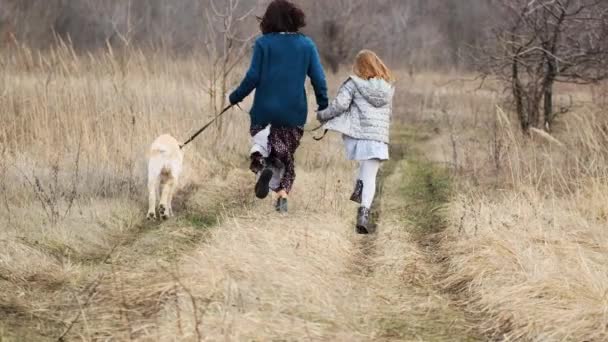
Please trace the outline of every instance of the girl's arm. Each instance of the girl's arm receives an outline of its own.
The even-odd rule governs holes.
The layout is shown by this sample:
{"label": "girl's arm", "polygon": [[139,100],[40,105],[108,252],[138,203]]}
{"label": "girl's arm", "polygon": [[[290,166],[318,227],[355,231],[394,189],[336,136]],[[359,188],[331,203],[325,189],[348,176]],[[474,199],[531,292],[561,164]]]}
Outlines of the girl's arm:
{"label": "girl's arm", "polygon": [[330,104],[328,108],[317,113],[317,119],[322,122],[325,122],[339,116],[345,112],[349,109],[353,100],[353,95],[355,90],[355,86],[350,78],[341,86],[336,97]]}
{"label": "girl's arm", "polygon": [[234,91],[230,94],[229,99],[231,104],[236,104],[241,102],[246,97],[258,86],[261,76],[262,62],[263,50],[258,41],[256,41],[254,46],[254,50],[252,58],[250,67],[245,77],[239,87]]}

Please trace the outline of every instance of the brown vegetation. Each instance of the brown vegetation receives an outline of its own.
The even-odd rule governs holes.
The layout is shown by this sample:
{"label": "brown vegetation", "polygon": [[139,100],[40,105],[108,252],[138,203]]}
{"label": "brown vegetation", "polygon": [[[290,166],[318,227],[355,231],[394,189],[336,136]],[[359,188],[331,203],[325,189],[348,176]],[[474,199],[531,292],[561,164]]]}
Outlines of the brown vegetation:
{"label": "brown vegetation", "polygon": [[[339,137],[331,135],[318,144],[307,134],[297,156],[298,176],[288,217],[273,213],[271,202],[254,202],[251,189],[253,177],[247,169],[247,114],[237,110],[227,113],[226,120],[187,147],[183,187],[176,198],[176,217],[160,224],[145,223],[145,150],[156,136],[167,132],[183,140],[215,114],[226,90],[238,81],[255,21],[251,18],[226,23],[221,18],[243,18],[255,4],[247,1],[217,2],[216,12],[204,1],[161,1],[53,2],[0,0],[0,8],[10,8],[12,15],[1,14],[0,105],[0,340],[227,340],[457,340],[602,341],[607,339],[608,197],[606,85],[554,84],[552,100],[570,111],[552,119],[551,134],[533,127],[524,135],[511,96],[504,96],[504,83],[491,75],[481,87],[465,69],[473,59],[467,45],[487,44],[474,18],[496,19],[487,2],[468,11],[457,1],[377,1],[377,11],[370,11],[371,1],[336,1],[320,14],[318,1],[302,1],[311,15],[309,29],[331,64],[347,64],[358,47],[361,22],[352,19],[366,14],[379,29],[363,40],[393,64],[397,72],[397,91],[392,137],[392,161],[384,166],[376,209],[379,225],[377,237],[359,238],[353,232],[354,205],[347,201],[355,166],[344,160]],[[214,32],[194,25],[201,16],[214,23]],[[329,78],[334,90],[347,74]],[[240,4],[229,12],[221,4]],[[428,72],[432,66],[445,72]]]}
{"label": "brown vegetation", "polygon": [[[226,31],[225,24],[232,26],[228,30],[237,33],[242,39],[257,31],[257,23],[252,16],[241,22],[232,19],[243,17],[252,10],[254,15],[261,15],[267,0],[184,0],[176,2],[157,0],[110,0],[102,1],[82,0],[60,1],[18,0],[0,0],[0,31],[6,26],[13,26],[16,40],[33,47],[47,47],[60,39],[71,42],[77,50],[94,50],[111,45],[116,49],[126,44],[143,49],[158,48],[180,55],[194,53],[223,42],[222,35],[216,33]],[[460,0],[417,0],[413,1],[391,0],[368,1],[364,0],[298,0],[308,15],[306,32],[314,38],[329,70],[336,71],[361,49],[370,48],[380,52],[393,66],[408,67],[447,67],[471,67],[469,48],[485,43],[487,25],[502,16],[488,0],[470,0],[465,7]],[[232,18],[224,19],[227,12],[234,14]]]}
{"label": "brown vegetation", "polygon": [[439,78],[425,86],[417,83],[419,95],[433,93],[431,98],[443,108],[441,112],[428,111],[419,118],[430,121],[440,135],[424,144],[426,154],[440,165],[448,165],[453,172],[455,193],[448,207],[449,222],[445,231],[435,238],[434,253],[445,268],[438,285],[457,299],[470,314],[481,318],[480,328],[492,337],[502,340],[553,341],[602,341],[606,339],[606,272],[608,244],[605,189],[607,176],[605,108],[591,102],[591,92],[588,86],[557,86],[556,91],[559,100],[570,96],[576,105],[554,128],[554,134],[550,135],[542,130],[532,129],[530,138],[520,131],[516,114],[502,110],[503,100],[494,92],[489,91],[491,84],[481,90],[474,90],[478,85],[458,82],[437,88]]}

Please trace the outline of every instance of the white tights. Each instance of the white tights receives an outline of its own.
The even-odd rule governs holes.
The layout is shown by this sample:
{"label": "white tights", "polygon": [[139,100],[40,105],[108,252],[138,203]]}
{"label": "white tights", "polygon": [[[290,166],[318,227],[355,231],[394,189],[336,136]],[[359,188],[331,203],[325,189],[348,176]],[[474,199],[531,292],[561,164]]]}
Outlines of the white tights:
{"label": "white tights", "polygon": [[366,208],[370,209],[375,196],[376,186],[376,180],[377,174],[381,164],[380,160],[374,159],[372,160],[368,160],[360,161],[360,165],[359,170],[358,179],[363,182],[362,201],[361,205]]}

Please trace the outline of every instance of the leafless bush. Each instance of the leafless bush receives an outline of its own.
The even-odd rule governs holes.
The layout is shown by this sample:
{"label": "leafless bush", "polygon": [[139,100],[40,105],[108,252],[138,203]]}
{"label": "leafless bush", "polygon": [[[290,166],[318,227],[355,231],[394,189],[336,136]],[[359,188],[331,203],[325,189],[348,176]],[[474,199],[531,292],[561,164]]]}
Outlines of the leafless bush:
{"label": "leafless bush", "polygon": [[[230,84],[230,77],[232,73],[249,51],[250,43],[256,34],[244,33],[240,27],[244,23],[253,19],[252,14],[256,7],[244,8],[242,0],[209,0],[210,7],[205,10],[206,25],[206,34],[204,44],[204,54],[211,65],[206,71],[207,84],[205,90],[209,97],[209,109],[211,113],[217,113],[226,106],[227,95]],[[218,122],[218,129],[222,130],[222,117]]]}
{"label": "leafless bush", "polygon": [[[251,9],[256,9],[256,15],[261,15],[268,0],[190,0],[174,1],[152,0],[82,0],[60,1],[28,0],[0,0],[4,15],[0,14],[0,32],[3,42],[0,47],[19,42],[35,47],[47,47],[60,39],[71,43],[76,50],[105,48],[108,44],[115,48],[127,45],[131,47],[158,48],[178,54],[195,53],[206,50],[209,44],[222,44],[226,24],[230,24],[230,30],[242,39],[259,33],[252,21],[223,20],[229,17],[240,18]],[[393,65],[404,66],[468,66],[468,48],[484,42],[484,31],[488,23],[502,14],[491,11],[488,0],[470,0],[465,3],[457,0],[376,0],[298,0],[309,16],[306,31],[317,42],[324,61],[331,71],[337,71],[342,64],[347,64],[354,53],[363,48],[375,49]],[[233,46],[236,51],[240,43]]]}
{"label": "leafless bush", "polygon": [[553,90],[556,83],[595,83],[608,77],[608,6],[604,1],[590,0],[544,0],[540,1],[510,0],[502,2],[500,9],[506,14],[506,22],[498,26],[496,33],[496,48],[492,51],[486,51],[488,57],[482,64],[483,74],[488,75],[496,75],[508,85],[511,91],[521,127],[526,133],[530,128],[541,127],[550,131],[557,115],[568,110],[564,107],[557,112],[554,108]]}
{"label": "leafless bush", "polygon": [[[0,8],[4,9],[5,16],[0,16],[0,27],[12,26],[18,40],[37,46],[44,46],[53,42],[55,37],[70,41],[79,49],[84,48],[88,49],[102,47],[108,42],[118,46],[123,45],[127,37],[131,44],[162,47],[180,52],[193,50],[203,42],[206,34],[205,13],[211,5],[210,0],[187,0],[174,2],[159,0],[109,0],[105,1],[87,0],[59,1],[27,0],[0,0]],[[253,7],[258,0],[241,0],[244,6]]]}
{"label": "leafless bush", "polygon": [[[68,216],[75,203],[78,196],[78,187],[80,180],[80,161],[81,147],[79,143],[73,165],[68,187],[66,188],[65,184],[60,175],[62,172],[58,155],[49,168],[49,174],[43,177],[34,170],[27,172],[15,165],[13,166],[21,175],[26,186],[30,189],[43,210],[50,224],[54,225]],[[6,198],[6,207],[10,209]]]}

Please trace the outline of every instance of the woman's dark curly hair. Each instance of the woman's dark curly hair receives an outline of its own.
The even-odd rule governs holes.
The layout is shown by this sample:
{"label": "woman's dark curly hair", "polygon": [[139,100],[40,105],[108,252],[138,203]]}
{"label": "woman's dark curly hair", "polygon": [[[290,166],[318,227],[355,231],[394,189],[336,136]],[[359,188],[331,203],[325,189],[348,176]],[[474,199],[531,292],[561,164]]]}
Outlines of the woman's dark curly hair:
{"label": "woman's dark curly hair", "polygon": [[266,11],[260,22],[260,28],[263,34],[283,32],[297,32],[306,25],[306,18],[305,14],[298,6],[291,2],[286,0],[273,0],[268,6]]}

